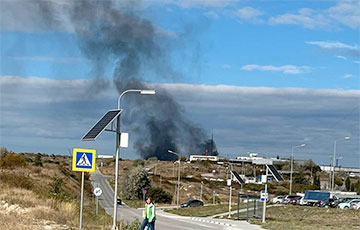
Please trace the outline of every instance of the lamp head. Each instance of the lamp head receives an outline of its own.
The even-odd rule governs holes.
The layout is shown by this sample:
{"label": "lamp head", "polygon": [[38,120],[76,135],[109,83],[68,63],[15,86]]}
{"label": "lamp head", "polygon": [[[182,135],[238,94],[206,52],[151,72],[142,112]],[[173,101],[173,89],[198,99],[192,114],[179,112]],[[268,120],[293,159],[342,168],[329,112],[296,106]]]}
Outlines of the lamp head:
{"label": "lamp head", "polygon": [[343,139],[347,140],[350,140],[350,136],[347,136]]}
{"label": "lamp head", "polygon": [[306,146],[306,144],[302,144],[299,146],[304,147]]}
{"label": "lamp head", "polygon": [[154,90],[141,90],[140,93],[146,95],[152,95],[156,94],[156,91]]}

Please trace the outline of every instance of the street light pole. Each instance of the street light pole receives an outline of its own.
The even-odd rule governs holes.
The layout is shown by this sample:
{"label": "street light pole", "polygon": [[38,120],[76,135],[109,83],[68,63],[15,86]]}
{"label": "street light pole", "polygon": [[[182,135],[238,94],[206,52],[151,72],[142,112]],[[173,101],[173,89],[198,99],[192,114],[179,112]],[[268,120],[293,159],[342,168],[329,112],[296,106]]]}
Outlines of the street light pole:
{"label": "street light pole", "polygon": [[333,161],[332,172],[332,176],[331,191],[334,192],[334,185],[335,173],[336,157],[336,145],[337,141],[342,140],[349,140],[350,138],[351,137],[347,136],[344,138],[340,138],[335,140],[334,143],[334,148]]}
{"label": "street light pole", "polygon": [[[113,215],[113,225],[112,229],[115,230],[117,229],[116,223],[117,221],[117,204],[118,184],[118,176],[119,166],[120,146],[120,140],[121,136],[120,129],[120,114],[117,118],[116,137],[116,146],[115,167],[115,178],[114,199],[114,206]],[[118,101],[118,108],[120,111],[121,107],[121,100],[122,96],[126,94],[131,92],[150,95],[155,94],[155,90],[148,90],[132,89],[128,89],[130,90],[126,90],[119,96]]]}
{"label": "street light pole", "polygon": [[293,177],[293,163],[294,159],[293,161],[294,155],[294,149],[303,147],[307,144],[300,144],[302,145],[292,147],[291,162],[290,161],[291,165],[290,180],[290,184],[289,195],[293,194],[292,193],[292,189]]}
{"label": "street light pole", "polygon": [[179,198],[180,182],[180,176],[181,164],[180,166],[181,159],[181,155],[173,151],[169,150],[168,151],[168,152],[178,156],[179,160],[179,166],[178,175],[178,179],[177,194],[177,206],[179,206]]}

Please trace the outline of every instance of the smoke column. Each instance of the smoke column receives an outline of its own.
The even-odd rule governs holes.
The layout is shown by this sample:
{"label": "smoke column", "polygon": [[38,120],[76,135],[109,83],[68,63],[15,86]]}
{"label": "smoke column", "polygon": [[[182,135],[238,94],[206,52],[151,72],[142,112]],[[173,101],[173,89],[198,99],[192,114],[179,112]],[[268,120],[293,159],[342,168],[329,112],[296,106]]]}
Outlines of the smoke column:
{"label": "smoke column", "polygon": [[[149,84],[145,82],[146,76],[155,76],[159,79],[173,79],[182,75],[171,66],[171,51],[172,43],[164,31],[155,26],[151,21],[140,17],[137,2],[120,3],[115,1],[70,1],[60,6],[40,0],[38,4],[44,20],[52,26],[60,21],[54,19],[65,18],[65,22],[69,22],[77,37],[80,49],[93,65],[92,74],[98,79],[93,87],[105,88],[106,84],[101,81],[107,68],[113,68],[113,81],[119,93],[127,89],[149,89]],[[217,155],[215,143],[208,139],[203,130],[186,119],[182,107],[163,89],[159,88],[154,96],[127,95],[125,100],[126,112],[122,117],[122,123],[131,128],[131,132],[136,134],[137,140],[134,144],[135,149],[145,159],[155,156],[161,160],[171,160],[177,157],[167,153],[169,149],[185,154],[203,154],[207,148],[214,150],[208,155]]]}

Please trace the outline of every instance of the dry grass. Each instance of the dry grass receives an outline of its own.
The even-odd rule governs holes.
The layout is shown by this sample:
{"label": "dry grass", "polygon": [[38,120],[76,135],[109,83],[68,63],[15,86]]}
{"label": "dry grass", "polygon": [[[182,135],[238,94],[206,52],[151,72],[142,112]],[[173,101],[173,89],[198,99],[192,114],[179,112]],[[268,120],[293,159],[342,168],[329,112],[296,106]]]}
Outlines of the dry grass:
{"label": "dry grass", "polygon": [[[225,213],[229,211],[229,205],[227,204],[221,204],[219,205],[214,205],[204,206],[185,208],[181,208],[169,210],[164,210],[167,212],[183,216],[188,216],[203,217],[212,216],[218,214]],[[232,210],[234,210],[235,207],[234,206]]]}
{"label": "dry grass", "polygon": [[274,230],[311,230],[316,229],[327,230],[344,229],[348,230],[355,229],[360,229],[360,211],[356,210],[344,210],[328,208],[309,207],[297,206],[285,206],[271,207],[267,208],[266,223],[262,224],[258,221],[254,221],[254,223],[261,224],[263,228]]}

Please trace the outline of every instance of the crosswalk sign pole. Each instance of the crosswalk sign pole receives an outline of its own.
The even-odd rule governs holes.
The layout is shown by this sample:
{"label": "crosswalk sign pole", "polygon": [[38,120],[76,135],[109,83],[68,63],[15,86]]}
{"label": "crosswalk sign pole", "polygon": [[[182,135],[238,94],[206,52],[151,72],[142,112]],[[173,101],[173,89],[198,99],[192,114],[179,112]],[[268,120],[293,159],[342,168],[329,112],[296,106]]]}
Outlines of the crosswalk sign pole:
{"label": "crosswalk sign pole", "polygon": [[83,202],[84,198],[83,200],[84,196],[83,198],[84,194],[84,172],[82,172],[81,191],[81,196],[80,211],[80,221],[79,230],[82,230],[82,222],[83,206]]}
{"label": "crosswalk sign pole", "polygon": [[81,198],[80,205],[80,217],[79,230],[82,230],[83,205],[84,201],[84,172],[94,172],[95,170],[96,150],[92,149],[79,149],[75,148],[74,150],[73,148],[73,168],[72,166],[73,171],[78,171],[82,173],[81,176],[81,195],[80,200]]}

